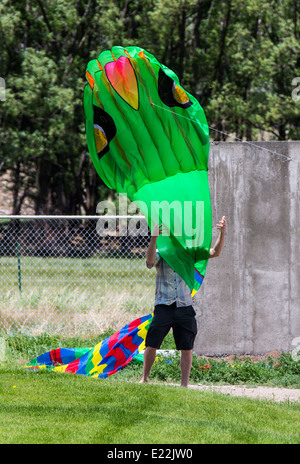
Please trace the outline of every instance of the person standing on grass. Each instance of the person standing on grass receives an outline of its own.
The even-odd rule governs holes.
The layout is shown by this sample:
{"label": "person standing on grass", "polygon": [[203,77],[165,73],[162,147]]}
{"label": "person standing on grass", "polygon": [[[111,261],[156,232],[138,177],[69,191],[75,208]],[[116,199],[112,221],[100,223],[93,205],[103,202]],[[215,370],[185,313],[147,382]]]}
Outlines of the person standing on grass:
{"label": "person standing on grass", "polygon": [[[192,361],[192,351],[197,331],[196,314],[192,305],[191,291],[184,281],[160,256],[156,248],[157,237],[162,233],[162,228],[156,226],[151,237],[149,246],[146,255],[146,264],[149,269],[155,265],[157,272],[156,279],[155,302],[154,317],[149,327],[145,342],[146,348],[144,353],[143,374],[141,383],[147,382],[151,369],[156,357],[156,350],[160,348],[161,344],[171,327],[173,328],[173,334],[177,350],[181,350],[181,359],[180,363],[181,373],[181,386],[187,387],[188,385]],[[214,247],[210,249],[209,258],[212,258],[220,256],[224,244],[226,225],[225,215],[216,226],[220,232],[219,236],[215,243]]]}

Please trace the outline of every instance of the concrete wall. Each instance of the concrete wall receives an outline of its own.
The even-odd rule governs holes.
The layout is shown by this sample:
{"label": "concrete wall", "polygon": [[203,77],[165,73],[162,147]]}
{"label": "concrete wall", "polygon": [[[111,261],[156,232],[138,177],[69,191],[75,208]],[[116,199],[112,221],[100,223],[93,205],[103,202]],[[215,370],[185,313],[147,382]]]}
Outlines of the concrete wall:
{"label": "concrete wall", "polygon": [[300,348],[300,166],[300,142],[261,142],[256,145],[290,157],[293,161],[288,161],[269,152],[246,144],[221,142],[214,144],[210,152],[209,173],[214,231],[213,243],[218,235],[215,225],[224,214],[227,220],[227,229],[225,245],[221,256],[209,261],[203,285],[195,297],[194,306],[197,313],[198,333],[194,349],[197,354],[215,356],[227,354],[264,354],[273,350],[289,351]]}

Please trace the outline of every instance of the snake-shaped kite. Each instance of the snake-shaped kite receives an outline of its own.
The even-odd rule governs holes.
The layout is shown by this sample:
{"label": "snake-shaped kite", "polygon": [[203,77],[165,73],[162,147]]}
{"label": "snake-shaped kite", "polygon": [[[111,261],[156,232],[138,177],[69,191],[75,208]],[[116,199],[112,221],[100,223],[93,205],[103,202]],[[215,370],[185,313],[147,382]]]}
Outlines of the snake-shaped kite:
{"label": "snake-shaped kite", "polygon": [[108,187],[128,196],[130,200],[136,202],[148,221],[149,227],[154,222],[161,222],[167,232],[158,237],[157,244],[160,254],[166,261],[185,281],[194,295],[201,285],[206,269],[211,241],[212,229],[210,196],[207,171],[209,148],[209,131],[204,111],[196,99],[182,88],[176,75],[167,67],[159,63],[155,57],[139,47],[118,47],[102,52],[97,59],[89,61],[86,72],[87,84],[84,91],[84,107],[86,119],[86,134],[89,153],[99,175]]}

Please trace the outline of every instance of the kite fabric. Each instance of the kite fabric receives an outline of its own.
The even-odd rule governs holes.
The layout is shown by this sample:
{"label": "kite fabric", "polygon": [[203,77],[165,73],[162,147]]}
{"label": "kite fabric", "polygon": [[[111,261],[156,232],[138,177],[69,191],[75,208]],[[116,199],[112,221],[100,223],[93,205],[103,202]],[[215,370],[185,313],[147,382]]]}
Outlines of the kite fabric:
{"label": "kite fabric", "polygon": [[125,326],[120,330],[99,343],[94,348],[61,348],[52,350],[35,358],[25,367],[32,371],[46,369],[57,372],[75,373],[98,378],[105,378],[117,372],[125,366],[145,348],[145,340],[149,324],[151,323],[153,315],[149,314],[133,321]]}
{"label": "kite fabric", "polygon": [[88,149],[96,171],[109,188],[126,195],[131,201],[135,202],[146,218],[151,229],[154,222],[162,224],[165,232],[157,238],[157,246],[161,256],[185,281],[194,295],[201,285],[206,271],[212,234],[211,206],[207,172],[209,151],[209,130],[204,112],[197,100],[182,87],[176,74],[170,69],[160,63],[153,55],[138,47],[124,47],[117,46],[104,52],[87,64],[86,75],[87,83],[84,90],[84,106],[86,122],[86,134]]}

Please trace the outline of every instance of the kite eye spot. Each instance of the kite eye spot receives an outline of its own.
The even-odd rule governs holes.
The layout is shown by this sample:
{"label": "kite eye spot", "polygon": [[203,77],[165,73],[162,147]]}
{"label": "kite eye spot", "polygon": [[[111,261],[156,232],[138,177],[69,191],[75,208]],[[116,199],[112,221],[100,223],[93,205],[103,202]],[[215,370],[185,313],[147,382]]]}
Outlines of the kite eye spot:
{"label": "kite eye spot", "polygon": [[175,100],[179,103],[183,105],[189,104],[190,100],[186,92],[174,82],[173,87],[173,95]]}
{"label": "kite eye spot", "polygon": [[108,141],[104,131],[102,127],[96,124],[94,124],[94,130],[95,140],[97,152],[98,154],[105,149],[105,148],[108,144]]}
{"label": "kite eye spot", "polygon": [[170,107],[178,106],[179,107],[186,108],[191,107],[192,103],[187,94],[180,86],[176,84],[176,82],[163,71],[160,68],[158,79],[158,92],[161,99],[163,103]]}
{"label": "kite eye spot", "polygon": [[116,133],[116,127],[114,122],[111,116],[102,109],[94,105],[94,136],[97,153],[100,158],[109,151],[109,144],[111,140],[115,137]]}

